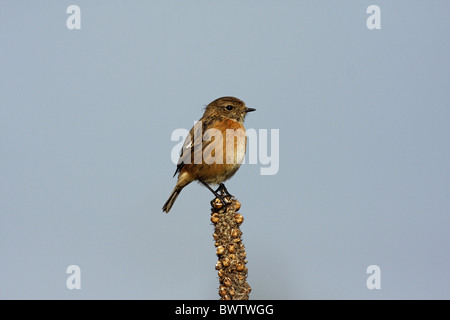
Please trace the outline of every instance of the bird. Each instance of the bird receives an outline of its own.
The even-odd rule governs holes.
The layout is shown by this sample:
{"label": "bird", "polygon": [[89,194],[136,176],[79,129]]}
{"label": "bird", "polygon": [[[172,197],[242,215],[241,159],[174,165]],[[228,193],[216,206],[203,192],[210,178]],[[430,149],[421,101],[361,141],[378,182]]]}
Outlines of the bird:
{"label": "bird", "polygon": [[[244,122],[246,115],[256,109],[247,107],[243,101],[235,97],[225,96],[215,99],[206,106],[203,116],[192,127],[183,144],[174,177],[178,174],[177,182],[167,201],[162,208],[163,212],[169,213],[175,201],[184,187],[195,181],[201,183],[226,205],[224,195],[231,196],[223,183],[229,179],[236,173],[245,157],[247,138],[245,131]],[[210,184],[220,186],[216,191],[211,188]]]}

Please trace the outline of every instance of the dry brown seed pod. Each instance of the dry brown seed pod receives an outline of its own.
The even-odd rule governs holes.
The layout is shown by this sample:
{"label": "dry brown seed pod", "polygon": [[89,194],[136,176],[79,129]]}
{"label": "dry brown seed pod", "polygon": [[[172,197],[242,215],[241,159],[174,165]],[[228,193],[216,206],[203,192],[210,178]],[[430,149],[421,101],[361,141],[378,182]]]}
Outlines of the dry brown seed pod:
{"label": "dry brown seed pod", "polygon": [[229,295],[225,294],[223,297],[223,300],[231,300],[231,297]]}
{"label": "dry brown seed pod", "polygon": [[230,287],[232,284],[232,282],[230,278],[228,277],[224,277],[222,281],[222,282],[226,287]]}
{"label": "dry brown seed pod", "polygon": [[240,262],[236,263],[236,270],[239,271],[243,271],[245,267],[245,264],[243,262]]}
{"label": "dry brown seed pod", "polygon": [[244,219],[242,215],[240,214],[236,214],[234,217],[236,222],[239,224],[240,224],[242,223]]}
{"label": "dry brown seed pod", "polygon": [[229,288],[228,291],[229,294],[232,298],[235,294],[235,290],[233,288]]}
{"label": "dry brown seed pod", "polygon": [[228,252],[230,253],[234,253],[235,251],[235,245],[234,244],[230,244],[229,246],[228,244]]}
{"label": "dry brown seed pod", "polygon": [[237,229],[232,229],[231,231],[231,235],[234,239],[235,238],[239,237],[239,230]]}
{"label": "dry brown seed pod", "polygon": [[215,199],[213,204],[214,208],[219,209],[223,207],[222,201],[218,198]]}
{"label": "dry brown seed pod", "polygon": [[232,260],[235,260],[236,259],[236,255],[234,254],[229,254],[229,258]]}
{"label": "dry brown seed pod", "polygon": [[237,238],[233,240],[234,243],[238,243],[242,240],[238,238]]}
{"label": "dry brown seed pod", "polygon": [[219,220],[219,217],[217,213],[214,213],[211,217],[211,222],[215,224],[219,222],[220,218]]}
{"label": "dry brown seed pod", "polygon": [[223,269],[220,269],[218,272],[218,276],[221,277],[225,274],[224,273]]}
{"label": "dry brown seed pod", "polygon": [[226,258],[222,261],[222,263],[223,267],[227,267],[230,266],[231,262],[230,259]]}
{"label": "dry brown seed pod", "polygon": [[220,255],[224,253],[225,251],[225,247],[221,246],[218,246],[217,248],[217,252],[216,250],[217,255]]}
{"label": "dry brown seed pod", "polygon": [[238,200],[234,200],[234,206],[236,211],[237,211],[241,208],[241,204]]}
{"label": "dry brown seed pod", "polygon": [[219,295],[223,297],[227,294],[227,291],[225,286],[221,285],[219,289]]}
{"label": "dry brown seed pod", "polygon": [[217,261],[215,267],[216,270],[218,270],[222,268],[222,264],[221,261]]}
{"label": "dry brown seed pod", "polygon": [[217,241],[219,237],[215,232],[213,235],[214,240]]}

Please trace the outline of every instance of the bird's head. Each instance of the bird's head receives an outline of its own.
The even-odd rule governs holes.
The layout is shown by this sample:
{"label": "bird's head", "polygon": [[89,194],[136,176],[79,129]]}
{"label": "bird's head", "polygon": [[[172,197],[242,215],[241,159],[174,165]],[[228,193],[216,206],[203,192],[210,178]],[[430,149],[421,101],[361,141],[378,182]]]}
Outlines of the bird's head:
{"label": "bird's head", "polygon": [[236,121],[242,123],[243,123],[246,115],[249,112],[255,111],[257,109],[246,107],[245,103],[241,100],[234,97],[228,96],[219,98],[209,103],[205,110],[203,117],[208,116],[218,116]]}

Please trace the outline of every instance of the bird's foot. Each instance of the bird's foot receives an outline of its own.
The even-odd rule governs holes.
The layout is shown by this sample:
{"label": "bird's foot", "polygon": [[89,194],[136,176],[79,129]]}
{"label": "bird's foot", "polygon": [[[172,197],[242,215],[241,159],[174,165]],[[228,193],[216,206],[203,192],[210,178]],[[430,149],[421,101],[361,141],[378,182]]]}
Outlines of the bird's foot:
{"label": "bird's foot", "polygon": [[214,192],[219,193],[227,197],[233,198],[234,196],[229,193],[227,189],[223,183],[220,183],[218,189]]}

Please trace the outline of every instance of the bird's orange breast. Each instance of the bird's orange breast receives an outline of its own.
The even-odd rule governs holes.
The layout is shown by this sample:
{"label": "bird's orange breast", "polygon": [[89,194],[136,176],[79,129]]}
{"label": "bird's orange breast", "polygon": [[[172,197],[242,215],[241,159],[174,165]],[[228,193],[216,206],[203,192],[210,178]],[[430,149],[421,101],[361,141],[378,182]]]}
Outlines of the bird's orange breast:
{"label": "bird's orange breast", "polygon": [[217,123],[214,127],[221,131],[222,139],[213,142],[211,147],[214,147],[220,151],[221,149],[223,154],[215,156],[217,158],[221,158],[223,164],[240,165],[244,159],[246,150],[246,134],[244,126],[240,123],[229,119],[225,119]]}
{"label": "bird's orange breast", "polygon": [[[246,147],[246,135],[244,126],[240,123],[229,119],[225,119],[212,124],[205,132],[203,139],[212,141],[204,147],[202,156],[202,164],[194,164],[186,165],[182,171],[187,170],[194,174],[195,179],[200,179],[204,182],[218,184],[227,180],[232,177],[239,168],[245,157]],[[209,131],[208,129],[214,129]]]}

